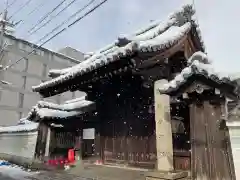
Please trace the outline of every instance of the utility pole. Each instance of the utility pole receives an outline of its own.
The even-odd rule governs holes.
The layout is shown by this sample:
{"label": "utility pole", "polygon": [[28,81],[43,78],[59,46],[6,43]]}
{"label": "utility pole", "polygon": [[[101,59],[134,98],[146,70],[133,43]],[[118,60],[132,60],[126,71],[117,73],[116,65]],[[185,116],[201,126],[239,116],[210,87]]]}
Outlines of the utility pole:
{"label": "utility pole", "polygon": [[1,33],[0,38],[0,46],[2,50],[3,48],[4,40],[4,36],[6,28],[7,20],[7,11],[5,8],[2,18],[0,20],[1,31],[0,29]]}
{"label": "utility pole", "polygon": [[7,13],[8,13],[7,9],[8,5],[8,0],[6,0],[6,8],[5,8],[3,13],[1,14],[2,16],[0,20],[0,67],[2,64],[2,60],[3,58],[5,45],[4,40],[4,36],[9,30],[6,28],[10,27],[14,27],[14,24],[9,22],[7,18]]}
{"label": "utility pole", "polygon": [[2,66],[3,68],[2,63],[4,52],[4,36],[6,28],[7,16],[7,9],[5,9],[0,20],[0,27],[1,25],[0,29],[1,33],[0,31],[0,65],[2,69]]}

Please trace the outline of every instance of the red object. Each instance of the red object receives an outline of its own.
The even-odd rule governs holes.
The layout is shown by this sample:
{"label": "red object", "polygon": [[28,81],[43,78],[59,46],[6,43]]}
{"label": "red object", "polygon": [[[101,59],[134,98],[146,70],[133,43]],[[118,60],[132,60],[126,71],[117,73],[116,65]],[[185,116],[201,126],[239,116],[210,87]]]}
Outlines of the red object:
{"label": "red object", "polygon": [[74,162],[75,158],[75,154],[74,149],[69,149],[68,152],[68,161],[70,162]]}
{"label": "red object", "polygon": [[95,165],[102,165],[103,164],[101,160],[96,160]]}

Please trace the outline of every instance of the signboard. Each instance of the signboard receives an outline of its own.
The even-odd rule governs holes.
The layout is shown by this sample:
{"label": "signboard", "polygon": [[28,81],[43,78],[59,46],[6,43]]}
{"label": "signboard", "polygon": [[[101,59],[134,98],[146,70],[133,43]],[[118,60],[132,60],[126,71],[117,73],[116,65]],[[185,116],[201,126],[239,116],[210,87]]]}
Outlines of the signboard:
{"label": "signboard", "polygon": [[87,129],[83,129],[83,139],[95,139],[95,129],[94,128],[91,128]]}

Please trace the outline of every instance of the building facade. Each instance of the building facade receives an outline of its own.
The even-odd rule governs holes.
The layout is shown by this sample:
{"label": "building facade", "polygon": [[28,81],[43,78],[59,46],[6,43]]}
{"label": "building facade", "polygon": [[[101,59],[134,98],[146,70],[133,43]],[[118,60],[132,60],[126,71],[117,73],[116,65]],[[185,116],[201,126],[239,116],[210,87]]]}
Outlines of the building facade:
{"label": "building facade", "polygon": [[[55,69],[66,68],[75,65],[84,59],[83,55],[84,54],[80,52],[71,48],[66,48],[61,50],[57,53],[44,48],[37,48],[37,46],[26,41],[15,37],[11,35],[4,35],[4,49],[1,54],[0,63],[3,68],[15,62],[21,58],[26,57],[7,70],[0,72],[0,116],[5,118],[0,118],[0,126],[4,126],[15,125],[18,121],[20,119],[25,117],[33,106],[40,100],[44,100],[38,94],[33,92],[31,87],[45,81],[49,80],[48,73],[49,69]],[[61,103],[67,100],[81,96],[83,94],[80,92],[67,92],[65,93],[47,99],[47,100],[54,103]],[[28,56],[28,53],[32,51],[34,47],[36,49],[34,53]]]}

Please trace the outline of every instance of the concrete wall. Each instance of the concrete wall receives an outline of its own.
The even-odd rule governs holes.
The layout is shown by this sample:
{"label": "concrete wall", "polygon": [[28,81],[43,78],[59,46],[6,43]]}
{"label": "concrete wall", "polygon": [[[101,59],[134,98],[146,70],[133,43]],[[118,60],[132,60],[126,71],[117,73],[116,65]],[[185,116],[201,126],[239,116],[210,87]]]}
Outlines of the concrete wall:
{"label": "concrete wall", "polygon": [[[2,83],[0,82],[0,126],[8,126],[15,125],[18,121],[20,119],[26,116],[34,104],[35,105],[39,100],[43,100],[40,96],[36,93],[32,92],[31,87],[39,84],[44,81],[49,80],[48,73],[49,69],[60,69],[72,66],[78,63],[78,60],[47,50],[48,49],[38,48],[35,53],[23,59],[16,64],[8,70],[0,73],[0,81],[9,82],[11,84]],[[23,57],[26,57],[32,50],[31,44],[21,40],[15,39],[10,36],[5,37],[5,41],[7,44],[4,51],[4,55],[0,63],[4,66],[8,65],[14,62]],[[61,103],[65,101],[82,95],[82,93],[78,93],[66,92],[61,95],[55,96],[44,100],[49,101],[56,103]],[[83,61],[83,55],[79,56],[79,61]]]}
{"label": "concrete wall", "polygon": [[20,133],[8,133],[0,134],[0,153],[12,155],[14,156],[18,156],[26,158],[34,158],[35,149],[37,140],[37,132],[30,132],[28,133],[24,132]]}
{"label": "concrete wall", "polygon": [[75,59],[79,59],[80,56],[81,58],[80,59],[84,60],[84,54],[81,52],[77,51],[77,50],[70,47],[65,47],[67,48],[60,49],[58,52],[70,57],[74,58]]}

